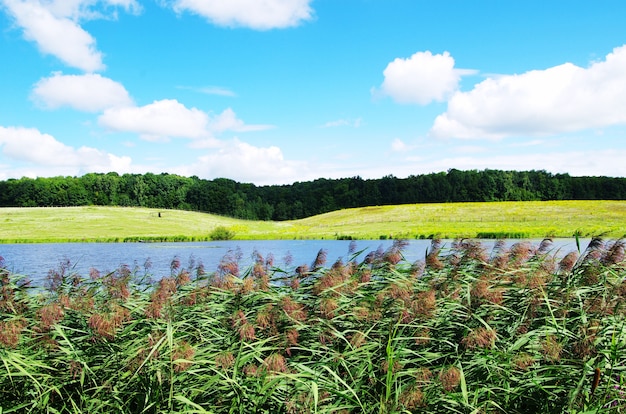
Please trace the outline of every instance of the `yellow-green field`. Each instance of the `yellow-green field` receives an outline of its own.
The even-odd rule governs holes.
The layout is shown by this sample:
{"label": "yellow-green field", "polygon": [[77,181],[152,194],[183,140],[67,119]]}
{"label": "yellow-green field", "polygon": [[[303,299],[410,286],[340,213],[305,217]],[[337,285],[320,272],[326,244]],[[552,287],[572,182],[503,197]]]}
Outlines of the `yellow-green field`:
{"label": "yellow-green field", "polygon": [[553,201],[547,202],[510,202],[423,204],[367,207],[337,211],[300,220],[282,222],[248,221],[195,212],[136,208],[97,207],[45,208],[0,208],[0,243],[27,242],[101,241],[105,242],[147,240],[207,240],[212,230],[221,225],[234,232],[236,239],[332,239],[342,236],[363,239],[377,239],[381,237],[408,238],[424,238],[434,236],[445,238],[468,237],[507,237],[530,238],[550,236],[555,237],[570,237],[576,233],[582,236],[602,235],[606,237],[620,238],[626,236],[626,201]]}

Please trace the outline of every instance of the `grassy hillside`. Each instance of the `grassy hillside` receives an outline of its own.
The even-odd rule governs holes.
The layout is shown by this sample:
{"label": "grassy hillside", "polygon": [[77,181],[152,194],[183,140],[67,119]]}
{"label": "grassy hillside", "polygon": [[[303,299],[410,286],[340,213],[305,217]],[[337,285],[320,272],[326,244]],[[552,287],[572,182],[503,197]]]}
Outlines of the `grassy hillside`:
{"label": "grassy hillside", "polygon": [[525,238],[551,236],[556,237],[570,237],[577,232],[582,236],[601,235],[618,238],[626,235],[626,201],[560,201],[556,202],[521,202],[422,204],[370,207],[342,210],[295,221],[282,222],[248,221],[195,212],[136,208],[97,207],[47,208],[0,208],[0,242],[103,241],[171,240],[208,240],[211,232],[218,226],[223,226],[234,232],[236,239],[326,239],[347,236],[362,239],[377,239],[381,237],[410,238],[426,238],[434,235],[445,238],[466,237],[512,237]]}

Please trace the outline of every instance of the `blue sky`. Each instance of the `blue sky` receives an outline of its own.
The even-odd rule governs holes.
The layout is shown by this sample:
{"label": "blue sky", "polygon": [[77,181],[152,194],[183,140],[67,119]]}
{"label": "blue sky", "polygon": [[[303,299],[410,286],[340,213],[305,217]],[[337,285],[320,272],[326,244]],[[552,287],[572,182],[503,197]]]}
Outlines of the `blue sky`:
{"label": "blue sky", "polygon": [[536,169],[580,175],[626,176],[626,1],[538,1],[290,0],[0,0],[0,179],[63,175],[78,176],[88,172],[153,173],[167,172],[210,179],[221,177],[258,184],[286,184],[320,178],[405,176],[457,169]]}

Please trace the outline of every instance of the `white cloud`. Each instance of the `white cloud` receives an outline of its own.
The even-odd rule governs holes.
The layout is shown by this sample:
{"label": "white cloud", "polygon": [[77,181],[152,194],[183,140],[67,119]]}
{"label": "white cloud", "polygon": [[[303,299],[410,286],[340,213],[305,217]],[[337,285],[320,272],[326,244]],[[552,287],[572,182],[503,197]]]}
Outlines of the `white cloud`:
{"label": "white cloud", "polygon": [[417,52],[408,59],[398,58],[388,64],[383,73],[384,79],[379,91],[374,90],[374,92],[389,96],[399,103],[425,105],[435,101],[444,101],[457,90],[461,76],[474,73],[474,71],[454,68],[455,62],[448,52],[433,55],[429,50],[425,52]]}
{"label": "white cloud", "polygon": [[161,100],[141,107],[124,107],[107,109],[98,119],[100,125],[111,130],[121,132],[131,132],[139,134],[143,139],[154,141],[159,140],[165,140],[172,137],[198,139],[204,142],[212,142],[213,135],[228,131],[242,132],[255,131],[272,128],[268,125],[247,125],[237,117],[233,110],[229,108],[217,115],[212,117],[205,112],[196,108],[187,108],[176,100]]}
{"label": "white cloud", "polygon": [[5,5],[16,20],[17,24],[24,29],[24,38],[36,42],[40,50],[44,53],[54,55],[66,64],[88,72],[103,70],[105,66],[102,61],[102,54],[96,48],[94,38],[74,21],[66,17],[59,17],[54,14],[38,1],[34,0],[23,1],[19,0],[4,0]]}
{"label": "white cloud", "polygon": [[209,118],[206,113],[196,108],[189,109],[176,100],[161,100],[141,107],[132,107],[112,108],[105,110],[98,120],[99,124],[113,131],[138,133],[143,139],[152,140],[158,140],[171,137],[198,138],[207,136]]}
{"label": "white cloud", "polygon": [[234,139],[234,140],[222,143],[220,148],[198,158],[198,162],[192,165],[179,167],[174,172],[185,175],[195,175],[209,178],[226,177],[241,182],[252,182],[258,185],[284,183],[292,183],[296,178],[304,176],[305,165],[301,162],[285,160],[281,149],[275,146],[265,147],[259,147]]}
{"label": "white cloud", "polygon": [[237,118],[236,113],[230,108],[228,108],[220,114],[216,116],[211,120],[210,126],[211,132],[220,133],[228,130],[238,132],[246,132],[264,130],[273,128],[273,126],[261,124],[251,125],[246,125],[241,119]]}
{"label": "white cloud", "polygon": [[405,143],[405,142],[398,138],[395,138],[392,142],[391,147],[392,151],[397,152],[403,152],[410,151],[415,148],[415,146],[409,145]]}
{"label": "white cloud", "polygon": [[122,8],[126,11],[132,13],[138,13],[142,8],[136,0],[47,0],[39,3],[57,17],[66,17],[76,21],[83,19],[87,20],[104,18],[117,18],[116,14],[117,8]]}
{"label": "white cloud", "polygon": [[362,125],[362,118],[357,118],[355,119],[341,119],[333,121],[330,121],[321,126],[323,128],[344,127],[342,126],[358,128]]}
{"label": "white cloud", "polygon": [[64,106],[68,106],[78,110],[90,112],[99,112],[111,107],[130,106],[133,102],[125,88],[119,83],[98,74],[72,75],[63,75],[56,72],[52,77],[41,79],[34,87],[32,96],[35,101],[50,109],[54,109]]}
{"label": "white cloud", "polygon": [[312,0],[181,0],[174,0],[172,4],[175,11],[179,12],[188,11],[204,17],[213,23],[222,26],[234,27],[238,26],[261,30],[298,26],[302,21],[311,20],[313,12],[309,4]]}
{"label": "white cloud", "polygon": [[542,70],[534,70],[522,74],[489,78],[476,85],[472,91],[455,93],[448,103],[447,111],[436,118],[430,134],[435,137],[472,138],[486,138],[497,139],[513,135],[541,135],[595,128],[626,123],[626,45],[613,50],[604,61],[596,62],[585,68],[568,63]]}
{"label": "white cloud", "polygon": [[33,128],[11,127],[0,127],[0,147],[4,156],[15,161],[23,162],[32,165],[44,175],[71,174],[83,174],[87,172],[107,172],[111,171],[128,172],[131,168],[131,158],[122,156],[122,157],[93,148],[84,146],[77,148],[66,145],[59,141],[49,134],[42,133],[38,130]]}
{"label": "white cloud", "polygon": [[28,40],[35,42],[42,53],[55,56],[67,65],[88,72],[100,71],[105,69],[102,59],[104,55],[97,49],[95,39],[79,25],[80,20],[115,17],[118,8],[122,8],[128,12],[138,12],[141,8],[136,0],[0,0],[0,4],[4,5],[19,27],[23,29],[24,37]]}
{"label": "white cloud", "polygon": [[179,89],[191,90],[197,92],[209,95],[215,95],[220,96],[233,97],[237,96],[236,93],[231,90],[230,89],[218,86],[196,87],[182,86],[178,86]]}

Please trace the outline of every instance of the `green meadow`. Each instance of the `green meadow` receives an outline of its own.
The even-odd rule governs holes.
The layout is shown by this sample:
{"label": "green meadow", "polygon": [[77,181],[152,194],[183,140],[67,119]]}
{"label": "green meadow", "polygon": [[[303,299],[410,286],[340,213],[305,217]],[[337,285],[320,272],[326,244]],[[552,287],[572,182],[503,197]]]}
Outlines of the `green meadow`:
{"label": "green meadow", "polygon": [[23,242],[79,242],[86,241],[109,242],[134,241],[193,241],[210,240],[212,231],[219,227],[229,229],[236,239],[328,239],[343,238],[366,239],[393,238],[518,238],[571,237],[575,234],[584,237],[599,235],[616,238],[626,235],[626,201],[547,201],[543,202],[508,202],[420,204],[366,207],[336,211],[299,220],[279,222],[263,221],[249,221],[190,211],[93,206],[58,208],[0,208],[0,242],[8,243]]}

